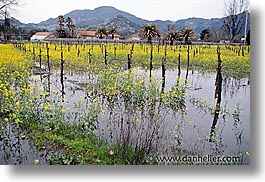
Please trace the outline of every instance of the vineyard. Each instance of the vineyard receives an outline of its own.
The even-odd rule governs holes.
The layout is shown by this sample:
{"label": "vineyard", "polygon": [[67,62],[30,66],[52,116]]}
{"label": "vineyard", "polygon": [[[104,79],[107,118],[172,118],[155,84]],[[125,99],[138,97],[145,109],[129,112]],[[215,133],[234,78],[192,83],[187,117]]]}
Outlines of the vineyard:
{"label": "vineyard", "polygon": [[[210,45],[152,45],[141,43],[107,43],[77,42],[47,42],[27,43],[16,42],[12,44],[0,45],[0,147],[2,152],[0,156],[6,163],[65,164],[167,164],[167,161],[148,160],[150,156],[178,156],[186,154],[199,155],[241,156],[243,160],[239,164],[249,163],[249,131],[250,115],[249,111],[250,73],[250,52],[248,46]],[[26,156],[32,150],[39,155],[32,157],[18,157],[23,149],[22,145],[29,145],[31,149],[26,149]],[[169,161],[175,164],[184,164],[176,162]]]}

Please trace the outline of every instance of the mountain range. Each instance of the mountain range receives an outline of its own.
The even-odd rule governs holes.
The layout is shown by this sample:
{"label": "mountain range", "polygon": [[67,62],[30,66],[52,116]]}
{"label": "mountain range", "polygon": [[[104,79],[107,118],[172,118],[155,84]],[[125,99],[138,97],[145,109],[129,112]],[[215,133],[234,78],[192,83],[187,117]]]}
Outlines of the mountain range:
{"label": "mountain range", "polygon": [[[137,33],[139,30],[142,24],[149,23],[156,23],[159,27],[162,32],[167,32],[169,24],[174,24],[177,30],[179,30],[183,28],[188,27],[192,28],[196,34],[200,34],[203,29],[212,28],[217,28],[221,27],[224,21],[224,18],[214,18],[210,19],[196,18],[191,18],[175,21],[165,20],[167,21],[159,20],[151,21],[140,18],[133,15],[129,13],[122,11],[110,6],[102,6],[91,10],[87,9],[83,10],[75,10],[68,13],[64,15],[65,18],[70,17],[73,21],[76,27],[89,30],[95,30],[99,26],[103,26],[107,27],[112,26],[116,26],[120,34],[124,36]],[[53,30],[58,27],[58,17],[49,19],[36,24],[31,23],[27,24],[19,23],[19,27],[26,29],[31,29],[33,28]]]}

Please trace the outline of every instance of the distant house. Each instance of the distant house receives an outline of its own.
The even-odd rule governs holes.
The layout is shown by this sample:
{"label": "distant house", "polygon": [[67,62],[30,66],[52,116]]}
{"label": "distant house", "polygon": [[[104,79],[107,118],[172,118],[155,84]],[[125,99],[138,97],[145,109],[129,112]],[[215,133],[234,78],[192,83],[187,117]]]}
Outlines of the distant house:
{"label": "distant house", "polygon": [[78,30],[78,38],[88,39],[93,40],[93,39],[97,39],[96,35],[96,31],[92,31],[82,30]]}
{"label": "distant house", "polygon": [[135,42],[140,41],[142,40],[140,36],[136,34],[132,34],[134,35],[131,35],[126,38],[128,42],[129,41],[137,41]]}
{"label": "distant house", "polygon": [[[114,34],[114,40],[120,40],[121,38],[122,37],[118,34]],[[107,39],[112,39],[112,35],[108,35]]]}
{"label": "distant house", "polygon": [[31,41],[36,41],[43,40],[49,36],[50,36],[54,33],[50,32],[39,32],[35,33],[31,38]]}
{"label": "distant house", "polygon": [[[96,35],[96,31],[80,30],[78,30],[78,38],[88,39],[90,40],[94,40],[98,39],[98,36]],[[121,36],[118,34],[114,34],[114,40],[120,40]],[[112,35],[108,35],[107,39],[112,39]],[[105,36],[104,38],[106,38]]]}

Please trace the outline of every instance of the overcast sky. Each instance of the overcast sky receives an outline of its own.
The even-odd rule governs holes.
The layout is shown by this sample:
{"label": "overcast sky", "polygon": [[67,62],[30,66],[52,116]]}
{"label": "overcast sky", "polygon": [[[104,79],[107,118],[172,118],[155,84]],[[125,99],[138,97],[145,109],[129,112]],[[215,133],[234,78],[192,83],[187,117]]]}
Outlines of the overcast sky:
{"label": "overcast sky", "polygon": [[28,23],[32,22],[37,23],[41,21],[47,20],[49,18],[53,18],[59,15],[63,15],[67,13],[76,9],[93,9],[100,6],[112,6],[141,18],[151,20],[161,19],[162,20],[170,20],[175,21],[180,19],[193,17],[208,18],[222,17],[224,14],[224,0],[21,0],[21,4],[16,10],[12,12],[12,16],[18,19],[24,23]]}

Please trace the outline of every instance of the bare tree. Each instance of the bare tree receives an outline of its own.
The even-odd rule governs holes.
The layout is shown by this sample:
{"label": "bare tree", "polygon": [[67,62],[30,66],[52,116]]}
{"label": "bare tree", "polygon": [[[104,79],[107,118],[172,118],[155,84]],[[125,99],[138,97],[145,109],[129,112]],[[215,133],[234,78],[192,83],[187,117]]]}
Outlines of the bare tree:
{"label": "bare tree", "polygon": [[176,31],[176,24],[173,22],[172,22],[168,24],[167,27],[167,31],[170,32]]}
{"label": "bare tree", "polygon": [[10,34],[11,22],[9,17],[9,13],[12,8],[16,6],[18,6],[19,2],[19,0],[0,0],[0,19],[4,19],[4,22],[2,26],[3,27],[2,30],[3,28],[4,38],[4,39],[6,43],[9,38],[10,40]]}
{"label": "bare tree", "polygon": [[225,15],[226,17],[224,21],[224,27],[229,38],[232,42],[237,38],[244,33],[246,18],[246,16],[248,12],[249,4],[249,0],[227,0],[229,1],[225,1]]}
{"label": "bare tree", "polygon": [[209,41],[218,42],[222,40],[226,40],[227,38],[227,32],[224,27],[213,27],[210,29],[209,36]]}
{"label": "bare tree", "polygon": [[9,8],[12,8],[18,5],[19,4],[19,0],[0,0],[0,15],[5,16],[6,12],[7,12],[11,9]]}

